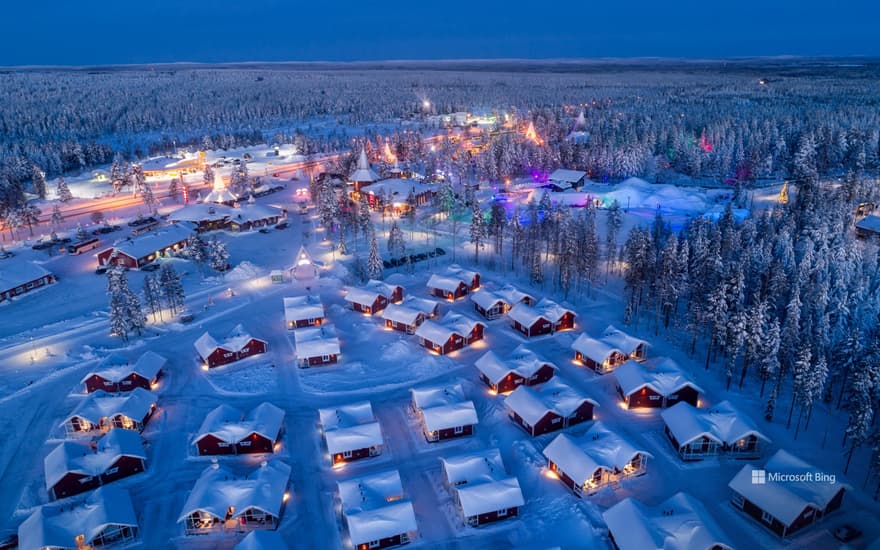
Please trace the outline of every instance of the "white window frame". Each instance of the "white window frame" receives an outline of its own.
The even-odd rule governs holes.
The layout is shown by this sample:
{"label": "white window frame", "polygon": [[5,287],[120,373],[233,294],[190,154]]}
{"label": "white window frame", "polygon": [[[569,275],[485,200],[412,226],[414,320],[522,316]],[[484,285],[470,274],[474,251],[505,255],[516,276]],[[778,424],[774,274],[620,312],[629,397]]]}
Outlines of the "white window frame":
{"label": "white window frame", "polygon": [[455,426],[454,429],[454,433],[457,434],[462,434],[464,431],[464,427],[462,426]]}
{"label": "white window frame", "polygon": [[774,519],[775,519],[772,515],[767,512],[763,510],[762,511],[761,519],[766,523],[772,525]]}

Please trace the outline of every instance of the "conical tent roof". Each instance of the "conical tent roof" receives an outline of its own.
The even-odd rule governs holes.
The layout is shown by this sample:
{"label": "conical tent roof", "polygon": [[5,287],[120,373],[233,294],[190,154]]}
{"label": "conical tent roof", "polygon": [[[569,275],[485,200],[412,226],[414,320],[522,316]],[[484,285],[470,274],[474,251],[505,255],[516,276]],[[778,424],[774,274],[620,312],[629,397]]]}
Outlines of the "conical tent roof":
{"label": "conical tent roof", "polygon": [[351,174],[350,178],[351,182],[368,183],[376,182],[379,178],[377,174],[372,170],[368,161],[364,148],[362,148],[358,161],[356,170]]}
{"label": "conical tent roof", "polygon": [[291,272],[294,279],[299,280],[307,280],[316,278],[318,275],[318,271],[316,266],[313,262],[311,257],[306,250],[304,246],[301,245],[294,262]]}

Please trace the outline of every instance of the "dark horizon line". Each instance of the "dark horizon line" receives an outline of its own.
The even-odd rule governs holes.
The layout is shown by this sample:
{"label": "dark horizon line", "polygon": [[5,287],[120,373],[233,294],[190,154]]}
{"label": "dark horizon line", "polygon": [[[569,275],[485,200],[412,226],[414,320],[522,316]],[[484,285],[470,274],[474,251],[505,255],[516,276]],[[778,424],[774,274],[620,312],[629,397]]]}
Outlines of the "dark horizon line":
{"label": "dark horizon line", "polygon": [[541,57],[527,58],[521,57],[499,58],[444,58],[353,60],[340,61],[326,60],[244,61],[169,61],[161,62],[90,64],[42,64],[0,65],[0,72],[62,70],[72,71],[93,70],[171,68],[190,68],[279,67],[330,68],[363,67],[389,68],[385,65],[433,65],[438,66],[446,64],[494,64],[505,65],[530,63],[535,64],[633,65],[652,63],[671,65],[678,64],[704,64],[760,62],[841,61],[880,62],[880,55],[857,54],[839,55],[807,55],[782,54],[778,55],[725,56],[713,57],[655,56],[581,57]]}

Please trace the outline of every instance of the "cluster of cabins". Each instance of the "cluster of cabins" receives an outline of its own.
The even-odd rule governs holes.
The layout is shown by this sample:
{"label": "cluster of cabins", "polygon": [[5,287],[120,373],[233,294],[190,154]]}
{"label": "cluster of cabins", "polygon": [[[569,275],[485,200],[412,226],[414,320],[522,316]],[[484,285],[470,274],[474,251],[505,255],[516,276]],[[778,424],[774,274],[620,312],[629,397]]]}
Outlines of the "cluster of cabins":
{"label": "cluster of cabins", "polygon": [[137,537],[138,525],[129,494],[114,482],[145,471],[147,467],[147,456],[140,433],[156,410],[155,393],[167,363],[167,359],[149,350],[133,362],[117,355],[112,355],[103,360],[98,368],[80,379],[85,396],[79,405],[59,424],[66,438],[49,452],[44,460],[45,487],[50,500],[60,500],[88,493],[84,499],[71,506],[67,501],[48,504],[40,507],[19,526],[19,548],[76,548],[99,547],[132,541]]}
{"label": "cluster of cabins", "polygon": [[207,331],[193,343],[204,369],[209,369],[235,362],[254,356],[266,353],[268,349],[268,343],[264,340],[252,336],[245,329],[242,324],[238,324],[221,340],[216,339]]}

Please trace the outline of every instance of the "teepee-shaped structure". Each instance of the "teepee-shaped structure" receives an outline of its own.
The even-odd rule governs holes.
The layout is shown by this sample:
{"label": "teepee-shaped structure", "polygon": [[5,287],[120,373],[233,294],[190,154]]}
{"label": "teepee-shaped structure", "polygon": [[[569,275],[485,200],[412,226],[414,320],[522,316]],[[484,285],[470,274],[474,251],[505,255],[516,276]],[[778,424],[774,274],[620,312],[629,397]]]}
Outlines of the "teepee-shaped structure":
{"label": "teepee-shaped structure", "polygon": [[371,168],[366,156],[365,149],[362,148],[355,171],[351,175],[349,179],[352,184],[354,184],[356,190],[359,190],[363,186],[368,185],[379,180],[378,175]]}
{"label": "teepee-shaped structure", "polygon": [[207,194],[203,199],[202,202],[209,203],[230,204],[236,201],[238,197],[227,189],[222,177],[218,177],[215,178],[212,191]]}
{"label": "teepee-shaped structure", "polygon": [[311,257],[302,244],[296,256],[296,258],[293,266],[291,269],[291,278],[298,281],[309,281],[318,277],[318,269]]}
{"label": "teepee-shaped structure", "polygon": [[532,141],[538,145],[542,145],[543,141],[538,135],[534,127],[534,123],[530,121],[525,134],[525,138]]}

